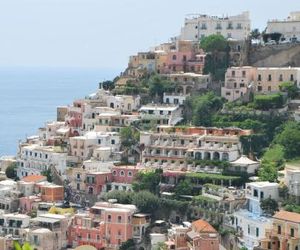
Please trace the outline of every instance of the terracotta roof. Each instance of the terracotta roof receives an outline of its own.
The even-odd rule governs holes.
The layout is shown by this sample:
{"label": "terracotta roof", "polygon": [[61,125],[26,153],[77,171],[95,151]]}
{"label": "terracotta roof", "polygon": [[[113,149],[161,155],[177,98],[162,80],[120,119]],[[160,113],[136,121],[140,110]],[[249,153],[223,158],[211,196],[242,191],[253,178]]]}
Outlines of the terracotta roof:
{"label": "terracotta roof", "polygon": [[217,231],[207,222],[203,220],[199,219],[199,220],[192,222],[192,227],[196,229],[194,230],[197,231],[199,233],[217,233]]}
{"label": "terracotta roof", "polygon": [[272,217],[276,219],[283,220],[293,222],[300,223],[300,214],[292,212],[284,211],[282,210],[278,212]]}
{"label": "terracotta roof", "polygon": [[30,175],[28,176],[27,176],[22,179],[21,180],[25,182],[33,182],[37,183],[38,182],[44,181],[48,178],[42,175]]}

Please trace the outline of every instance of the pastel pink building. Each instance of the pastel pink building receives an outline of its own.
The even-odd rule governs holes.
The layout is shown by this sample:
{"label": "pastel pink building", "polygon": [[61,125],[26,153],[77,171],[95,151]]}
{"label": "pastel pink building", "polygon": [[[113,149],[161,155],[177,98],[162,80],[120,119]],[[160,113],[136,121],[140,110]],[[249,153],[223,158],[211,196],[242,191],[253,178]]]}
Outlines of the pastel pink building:
{"label": "pastel pink building", "polygon": [[82,126],[82,122],[83,108],[84,107],[83,102],[82,100],[78,100],[73,102],[73,106],[68,107],[68,111],[66,116],[65,118],[66,124],[70,126],[72,128],[79,128]]}
{"label": "pastel pink building", "polygon": [[131,185],[133,182],[138,172],[143,170],[144,169],[138,166],[114,166],[112,169],[112,178],[111,189],[113,190],[117,190],[132,191],[132,187]]}
{"label": "pastel pink building", "polygon": [[97,195],[104,191],[106,191],[106,185],[112,181],[112,174],[109,172],[92,172],[86,174],[86,178],[85,182],[86,186],[86,191],[88,194]]}
{"label": "pastel pink building", "polygon": [[39,202],[43,201],[42,200],[40,196],[34,195],[29,196],[21,197],[19,200],[20,203],[19,204],[21,213],[27,214],[29,213],[33,210],[37,210]]}
{"label": "pastel pink building", "polygon": [[137,210],[134,205],[115,204],[107,202],[98,202],[90,209],[89,213],[75,215],[69,228],[68,241],[73,247],[83,245],[91,245],[98,249],[106,248],[113,249],[117,249],[123,242],[133,238],[133,215]]}

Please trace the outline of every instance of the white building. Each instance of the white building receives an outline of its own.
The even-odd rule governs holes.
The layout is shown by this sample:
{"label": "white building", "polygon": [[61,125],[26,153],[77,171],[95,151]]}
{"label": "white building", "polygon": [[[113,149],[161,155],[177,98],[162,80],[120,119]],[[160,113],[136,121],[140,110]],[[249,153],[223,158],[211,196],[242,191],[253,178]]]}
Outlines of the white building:
{"label": "white building", "polygon": [[249,174],[255,174],[256,171],[259,167],[260,163],[256,161],[254,161],[248,158],[247,156],[243,155],[240,158],[232,162],[231,163],[232,167],[230,167],[230,170],[238,172],[241,172]]}
{"label": "white building", "polygon": [[120,149],[120,137],[118,133],[116,132],[99,132],[91,131],[86,133],[82,136],[71,137],[70,140],[70,154],[73,156],[77,157],[81,161],[89,159],[93,154],[94,150],[98,148],[106,148],[106,152],[108,147],[110,153],[118,152]]}
{"label": "white building", "polygon": [[139,111],[140,111],[140,117],[143,122],[149,122],[153,121],[157,124],[166,125],[175,125],[183,119],[182,114],[182,109],[178,106],[180,105],[162,104],[149,104],[141,107]]}
{"label": "white building", "polygon": [[287,186],[289,190],[289,194],[296,197],[300,197],[300,171],[299,169],[295,169],[287,167],[286,166],[285,173],[285,179],[284,181]]}
{"label": "white building", "polygon": [[7,214],[1,213],[0,216],[0,231],[2,236],[8,235],[12,235],[14,239],[22,239],[22,230],[29,227],[30,217],[30,216],[22,214]]}
{"label": "white building", "polygon": [[265,230],[272,227],[272,219],[264,216],[260,204],[261,200],[265,199],[269,197],[278,201],[279,195],[278,189],[279,183],[261,182],[246,183],[246,198],[248,202],[248,209],[242,209],[238,211],[233,214],[234,218],[232,221],[232,225],[241,235],[240,240],[241,244],[249,249],[259,245],[259,240],[265,238]]}
{"label": "white building", "polygon": [[144,147],[142,154],[142,162],[146,164],[146,166],[151,165],[159,167],[169,168],[186,167],[187,160],[216,160],[233,161],[239,158],[241,149],[240,136],[249,134],[249,130],[244,130],[232,128],[224,129],[197,127],[184,128],[168,126],[159,126],[157,132],[142,132],[140,136],[140,142]]}
{"label": "white building", "polygon": [[287,19],[283,20],[272,20],[268,21],[267,26],[266,33],[281,33],[282,37],[280,38],[290,41],[296,41],[296,40],[300,41],[300,11],[296,11],[298,12],[291,12],[289,17]]}
{"label": "white building", "polygon": [[42,146],[35,144],[30,145],[26,144],[21,146],[18,155],[17,159],[18,163],[17,176],[20,178],[30,175],[41,175],[45,171],[46,171],[52,167],[55,167],[58,173],[63,177],[65,176],[67,154],[62,152],[61,152],[60,148],[51,146]]}
{"label": "white building", "polygon": [[181,31],[180,38],[182,40],[188,40],[197,41],[207,36],[214,34],[219,34],[227,38],[231,38],[237,40],[244,40],[248,38],[250,34],[251,30],[251,23],[249,15],[249,12],[244,12],[240,14],[235,16],[221,16],[223,17],[211,16],[202,14],[198,15],[192,15],[188,16],[185,20],[185,24]]}
{"label": "white building", "polygon": [[163,103],[167,104],[182,105],[183,105],[186,99],[189,95],[185,95],[181,93],[164,93],[163,96]]}

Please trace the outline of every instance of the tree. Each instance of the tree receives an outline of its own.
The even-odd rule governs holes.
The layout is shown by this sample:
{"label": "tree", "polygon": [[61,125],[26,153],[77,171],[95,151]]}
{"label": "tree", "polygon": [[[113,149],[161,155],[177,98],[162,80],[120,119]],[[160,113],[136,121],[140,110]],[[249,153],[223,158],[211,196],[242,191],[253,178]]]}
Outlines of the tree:
{"label": "tree", "polygon": [[42,175],[47,177],[47,180],[48,182],[52,182],[53,178],[52,175],[51,170],[49,167],[48,169],[44,171],[41,173]]}
{"label": "tree", "polygon": [[192,195],[193,190],[192,185],[192,183],[190,181],[186,180],[182,180],[182,182],[181,180],[177,186],[176,186],[174,191],[177,198],[178,197],[181,195]]}
{"label": "tree", "polygon": [[266,215],[272,216],[276,213],[275,212],[279,210],[279,207],[277,201],[269,197],[269,198],[261,200],[260,205],[261,209],[263,210]]}
{"label": "tree", "polygon": [[202,39],[200,43],[201,48],[205,50],[207,52],[213,52],[217,51],[221,52],[222,51],[226,51],[228,48],[228,43],[225,38],[221,35],[219,35],[213,34]]}
{"label": "tree", "polygon": [[7,177],[13,179],[17,178],[17,164],[15,163],[10,164],[8,167],[7,167],[5,172]]}
{"label": "tree", "polygon": [[133,239],[130,239],[125,242],[123,242],[119,248],[119,250],[135,250],[135,246],[134,241]]}
{"label": "tree", "polygon": [[300,125],[296,122],[294,122],[290,121],[292,122],[287,122],[284,126],[282,132],[278,134],[275,138],[274,142],[284,147],[284,155],[286,159],[291,159],[300,156]]}
{"label": "tree", "polygon": [[229,46],[227,40],[221,35],[211,35],[202,39],[200,43],[201,48],[203,48],[207,53],[205,61],[204,69],[204,73],[207,74],[212,74],[214,80],[224,80],[225,74],[226,71],[229,65]]}
{"label": "tree", "polygon": [[139,172],[136,176],[136,178],[133,184],[133,190],[136,192],[144,190],[146,190],[152,193],[157,194],[159,193],[159,186],[161,179],[162,171],[159,169],[154,170],[156,171]]}
{"label": "tree", "polygon": [[104,199],[107,200],[112,199],[116,199],[118,203],[125,204],[130,204],[132,203],[133,193],[124,191],[114,190],[105,194]]}
{"label": "tree", "polygon": [[266,161],[263,161],[260,168],[258,172],[259,179],[262,181],[265,181],[276,182],[278,177],[278,171],[276,165],[274,163]]}
{"label": "tree", "polygon": [[283,106],[284,102],[283,95],[280,93],[274,93],[276,94],[260,95],[255,95],[254,98],[254,104],[255,108],[262,110],[268,110],[274,108],[280,108]]}
{"label": "tree", "polygon": [[152,76],[151,76],[148,82],[149,89],[149,93],[151,97],[160,99],[158,100],[161,101],[162,101],[163,97],[163,93],[167,92],[174,92],[177,85],[177,84],[168,80],[162,78],[162,77],[158,75],[154,75]]}
{"label": "tree", "polygon": [[18,241],[14,241],[14,250],[33,250],[33,249],[29,243],[27,242],[24,243],[22,247]]}
{"label": "tree", "polygon": [[133,147],[134,145],[138,145],[139,141],[140,133],[132,127],[123,127],[120,132],[121,144],[124,150],[124,161],[128,162],[128,155],[130,151]]}
{"label": "tree", "polygon": [[280,91],[287,92],[288,96],[288,97],[292,98],[295,98],[296,97],[298,93],[298,89],[295,83],[291,81],[286,81],[288,82],[283,82],[279,85]]}
{"label": "tree", "polygon": [[153,213],[159,206],[159,198],[155,195],[151,193],[148,191],[141,191],[136,193],[135,193],[132,200],[132,204],[136,205],[139,210],[143,213]]}
{"label": "tree", "polygon": [[283,165],[284,161],[284,150],[283,146],[279,145],[280,144],[276,144],[274,145],[273,145],[265,152],[263,156],[263,160],[269,162],[274,163],[277,168],[281,167]]}
{"label": "tree", "polygon": [[211,92],[199,96],[197,95],[189,97],[185,103],[185,120],[188,121],[192,121],[193,124],[197,126],[211,126],[212,121],[213,113],[221,109],[223,105],[223,101],[221,97],[216,96]]}
{"label": "tree", "polygon": [[259,39],[261,34],[259,30],[260,29],[255,28],[257,29],[253,29],[251,32],[251,38],[254,39]]}
{"label": "tree", "polygon": [[104,81],[99,83],[99,88],[101,87],[105,90],[111,90],[115,88],[115,84],[114,81],[107,80],[109,81]]}

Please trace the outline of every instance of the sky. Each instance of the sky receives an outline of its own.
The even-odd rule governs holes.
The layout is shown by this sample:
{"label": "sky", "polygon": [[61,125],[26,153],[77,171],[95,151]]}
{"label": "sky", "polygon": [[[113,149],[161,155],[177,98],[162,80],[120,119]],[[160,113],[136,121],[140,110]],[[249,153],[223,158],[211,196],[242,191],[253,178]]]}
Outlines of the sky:
{"label": "sky", "polygon": [[126,67],[129,55],[149,49],[153,45],[168,41],[172,37],[179,34],[186,14],[197,13],[212,15],[234,15],[244,11],[250,11],[252,22],[252,28],[264,29],[268,19],[282,19],[287,17],[290,11],[300,11],[300,0],[212,0],[208,1],[198,0],[0,0],[0,67],[59,67],[92,68],[122,70]]}

